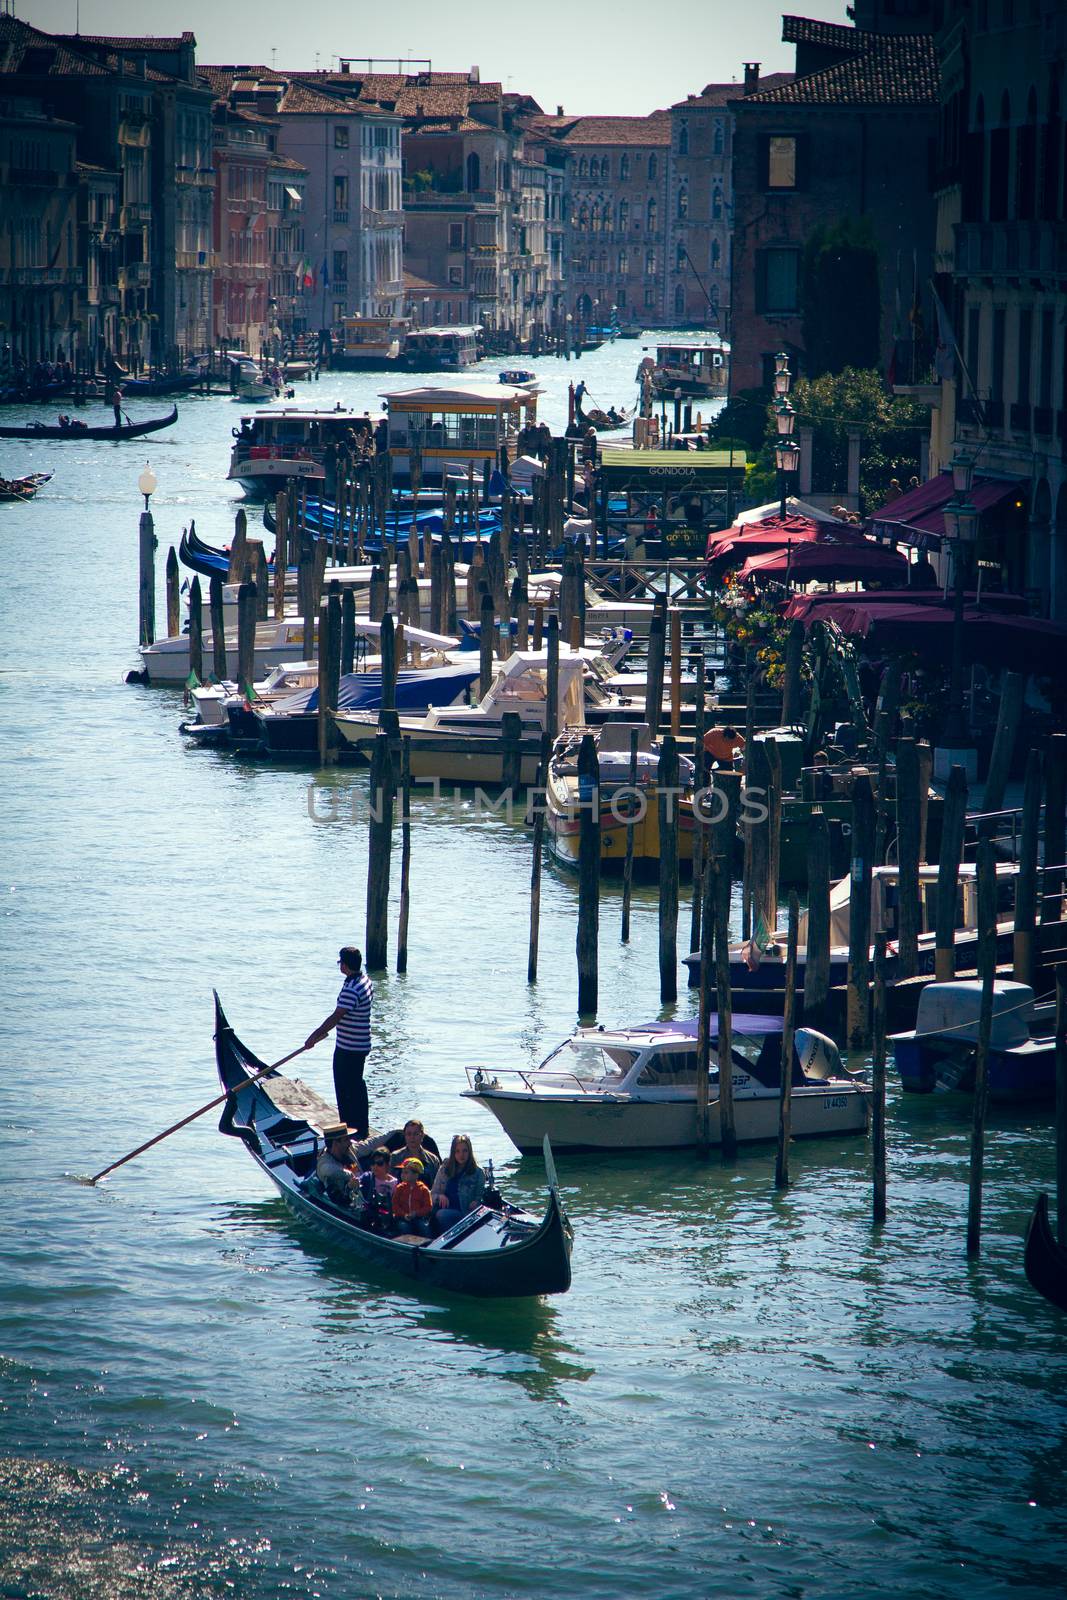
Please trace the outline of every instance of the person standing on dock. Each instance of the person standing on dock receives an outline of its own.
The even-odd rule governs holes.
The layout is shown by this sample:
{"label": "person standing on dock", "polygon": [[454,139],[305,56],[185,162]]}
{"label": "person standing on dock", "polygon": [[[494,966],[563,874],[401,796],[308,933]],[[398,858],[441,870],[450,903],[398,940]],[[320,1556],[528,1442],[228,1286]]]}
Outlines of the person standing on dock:
{"label": "person standing on dock", "polygon": [[305,1048],[311,1049],[335,1027],[337,1031],[333,1061],[335,1093],[339,1118],[352,1127],[355,1139],[367,1138],[369,1130],[369,1110],[364,1068],[371,1045],[370,1021],[374,986],[363,970],[361,950],[347,945],[340,950],[338,961],[344,979],[334,1011],[306,1039]]}

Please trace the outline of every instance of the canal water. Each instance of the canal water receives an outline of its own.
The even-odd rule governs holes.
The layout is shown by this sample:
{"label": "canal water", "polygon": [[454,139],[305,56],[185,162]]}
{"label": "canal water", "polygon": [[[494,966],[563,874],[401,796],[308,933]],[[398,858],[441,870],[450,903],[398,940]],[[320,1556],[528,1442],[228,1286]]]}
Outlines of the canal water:
{"label": "canal water", "polygon": [[[0,507],[3,802],[0,1402],[0,1592],[9,1597],[411,1597],[719,1597],[1062,1597],[1067,1566],[1067,1319],[1030,1293],[1022,1273],[1022,1230],[1036,1190],[1052,1181],[1050,1122],[1043,1113],[992,1116],[981,1262],[963,1258],[970,1103],[953,1097],[906,1103],[890,1089],[888,1225],[872,1229],[868,1149],[857,1140],[796,1145],[789,1191],[773,1190],[773,1150],[747,1149],[732,1168],[684,1154],[558,1161],[576,1236],[572,1292],[542,1303],[479,1303],[406,1289],[349,1263],[294,1222],[236,1142],[220,1138],[209,1115],[93,1188],[78,1182],[213,1094],[212,988],[240,1034],[268,1061],[294,1048],[333,1006],[337,946],[362,939],[367,845],[358,772],[337,773],[340,821],[313,819],[306,773],[188,749],[177,732],[181,696],[123,684],[136,659],[138,470],[151,457],[161,558],[192,516],[205,539],[228,538],[235,502],[223,479],[238,407],[223,397],[181,402],[178,426],[141,444],[4,445],[0,472],[56,469],[35,504]],[[511,1195],[541,1205],[541,1162],[517,1157],[492,1117],[459,1098],[465,1067],[532,1064],[574,1025],[575,884],[549,867],[543,888],[541,981],[525,984],[530,840],[521,825],[446,797],[415,802],[410,972],[378,978],[369,1082],[376,1121],[389,1126],[416,1112],[441,1141],[464,1128]],[[659,1015],[655,894],[638,891],[631,944],[619,944],[619,889],[605,888],[601,929],[601,1020],[632,1021]],[[627,341],[570,364],[543,360],[549,422],[560,425],[568,379],[582,375],[599,404],[630,402],[640,346]],[[299,389],[299,399],[375,406],[382,380],[339,375]],[[328,1046],[301,1061],[301,1076],[329,1092]]]}

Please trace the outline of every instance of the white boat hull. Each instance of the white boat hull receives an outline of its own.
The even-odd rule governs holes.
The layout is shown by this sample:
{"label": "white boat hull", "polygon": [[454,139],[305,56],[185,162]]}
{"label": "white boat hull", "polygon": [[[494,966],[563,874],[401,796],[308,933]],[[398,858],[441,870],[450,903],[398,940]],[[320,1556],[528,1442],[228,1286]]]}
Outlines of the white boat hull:
{"label": "white boat hull", "polygon": [[[655,1100],[577,1094],[571,1096],[525,1095],[490,1090],[462,1092],[492,1112],[517,1148],[524,1153],[539,1151],[546,1133],[556,1151],[623,1151],[692,1147],[699,1143],[695,1097]],[[860,1086],[836,1084],[792,1088],[791,1129],[794,1138],[866,1133],[868,1124],[867,1095]],[[735,1124],[739,1143],[772,1140],[778,1136],[779,1098],[776,1093],[735,1100]],[[710,1144],[721,1144],[718,1098],[709,1107]]]}

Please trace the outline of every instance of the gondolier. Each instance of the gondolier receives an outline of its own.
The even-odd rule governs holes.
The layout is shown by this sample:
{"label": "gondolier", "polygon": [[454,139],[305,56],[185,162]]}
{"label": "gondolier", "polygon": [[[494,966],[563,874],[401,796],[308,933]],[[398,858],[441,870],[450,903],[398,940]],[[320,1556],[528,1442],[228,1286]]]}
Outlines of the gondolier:
{"label": "gondolier", "polygon": [[373,985],[363,969],[361,952],[352,945],[340,949],[338,961],[344,979],[335,1010],[306,1038],[305,1047],[311,1048],[326,1037],[333,1028],[337,1029],[333,1062],[335,1094],[339,1119],[351,1127],[355,1139],[367,1138],[369,1130],[369,1111],[364,1072],[367,1055],[371,1047],[370,1021],[373,998]]}

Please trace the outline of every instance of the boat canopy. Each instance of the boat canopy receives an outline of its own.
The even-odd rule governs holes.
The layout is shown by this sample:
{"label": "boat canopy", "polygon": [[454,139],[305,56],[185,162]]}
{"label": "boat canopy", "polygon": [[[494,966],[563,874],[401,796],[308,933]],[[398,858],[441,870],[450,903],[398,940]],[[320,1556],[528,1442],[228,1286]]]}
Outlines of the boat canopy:
{"label": "boat canopy", "polygon": [[532,396],[541,391],[487,380],[472,379],[443,385],[423,385],[411,389],[382,392],[381,396],[391,409],[435,409],[447,406],[496,412],[529,402]]}

